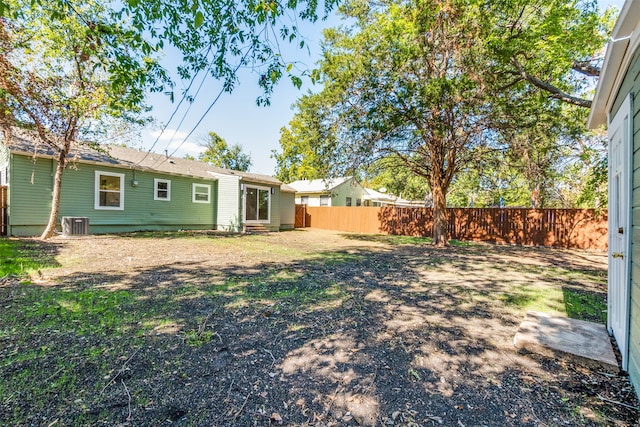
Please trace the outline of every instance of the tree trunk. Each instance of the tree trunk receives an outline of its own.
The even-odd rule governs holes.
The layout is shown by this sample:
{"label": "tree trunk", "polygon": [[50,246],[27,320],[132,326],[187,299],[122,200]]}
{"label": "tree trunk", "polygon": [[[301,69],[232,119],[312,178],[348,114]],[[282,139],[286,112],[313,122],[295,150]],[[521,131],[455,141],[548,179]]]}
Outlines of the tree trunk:
{"label": "tree trunk", "polygon": [[433,214],[434,218],[433,227],[433,244],[440,247],[449,246],[448,237],[448,224],[446,200],[446,189],[438,182],[432,182],[431,186],[433,198]]}
{"label": "tree trunk", "polygon": [[42,240],[48,239],[53,236],[57,223],[59,212],[62,181],[63,172],[66,166],[66,154],[62,150],[58,156],[57,166],[55,171],[54,180],[51,209],[48,223],[44,231],[41,236]]}

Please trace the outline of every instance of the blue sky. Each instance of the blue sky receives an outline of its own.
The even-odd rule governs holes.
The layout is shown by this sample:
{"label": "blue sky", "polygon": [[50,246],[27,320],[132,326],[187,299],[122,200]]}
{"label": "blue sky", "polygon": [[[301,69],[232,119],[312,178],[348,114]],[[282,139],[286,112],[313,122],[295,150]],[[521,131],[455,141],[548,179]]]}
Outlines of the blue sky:
{"label": "blue sky", "polygon": [[[269,107],[257,107],[255,101],[261,92],[257,84],[258,75],[250,70],[243,70],[239,73],[240,83],[231,94],[225,92],[212,108],[198,127],[193,128],[220,91],[221,84],[211,79],[206,80],[198,96],[187,112],[189,106],[186,102],[182,104],[162,135],[158,138],[158,128],[167,123],[179,100],[180,84],[175,88],[176,99],[173,105],[165,94],[153,94],[149,99],[149,104],[153,107],[152,114],[157,123],[156,128],[146,128],[141,133],[142,141],[128,141],[139,149],[149,150],[153,146],[153,152],[162,153],[166,150],[179,158],[187,154],[196,156],[202,149],[199,144],[209,131],[214,131],[230,144],[239,144],[243,146],[244,151],[250,153],[253,163],[250,171],[270,175],[274,173],[275,161],[270,157],[272,150],[279,150],[279,130],[288,124],[293,115],[292,106],[297,99],[308,90],[320,90],[306,79],[301,90],[295,88],[288,80],[284,79],[275,89]],[[306,48],[283,47],[283,59],[288,62],[296,62],[302,68],[312,69],[320,54],[320,44],[323,28],[339,25],[339,20],[333,16],[326,21],[320,21],[314,24],[308,23],[301,25],[301,30],[306,39]],[[611,5],[621,8],[624,0],[599,0],[601,10]],[[165,62],[168,68],[174,62],[171,57],[166,57]],[[184,114],[184,122],[178,127]],[[186,139],[188,132],[192,132],[191,136]],[[201,81],[196,80],[195,88]]]}

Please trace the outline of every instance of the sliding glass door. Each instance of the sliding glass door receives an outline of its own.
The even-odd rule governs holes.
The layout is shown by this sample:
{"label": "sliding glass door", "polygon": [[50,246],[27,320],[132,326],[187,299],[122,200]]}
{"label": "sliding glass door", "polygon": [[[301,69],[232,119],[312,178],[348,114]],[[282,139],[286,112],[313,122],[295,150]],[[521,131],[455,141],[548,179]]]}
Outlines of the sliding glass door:
{"label": "sliding glass door", "polygon": [[270,223],[270,199],[271,193],[270,188],[245,186],[245,222],[248,223],[254,222],[265,223]]}

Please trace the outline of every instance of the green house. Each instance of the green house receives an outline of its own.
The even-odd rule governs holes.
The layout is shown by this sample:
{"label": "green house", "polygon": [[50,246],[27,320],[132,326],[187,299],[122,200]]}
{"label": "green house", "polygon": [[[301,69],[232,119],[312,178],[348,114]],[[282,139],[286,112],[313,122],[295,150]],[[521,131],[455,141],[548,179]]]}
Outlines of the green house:
{"label": "green house", "polygon": [[[69,154],[70,162],[63,175],[59,218],[87,218],[91,233],[98,234],[150,230],[202,229],[240,232],[252,227],[272,231],[293,228],[295,216],[294,190],[271,176],[233,171],[215,167],[203,162],[170,157],[119,146],[104,146],[98,151],[83,144]],[[0,185],[8,187],[8,221],[7,234],[14,236],[32,236],[41,234],[49,218],[56,161],[51,150],[47,146],[39,145],[24,131],[16,131],[10,140],[0,144]]]}
{"label": "green house", "polygon": [[608,164],[609,202],[608,246],[609,258],[608,285],[608,329],[615,338],[620,351],[623,370],[627,371],[636,391],[640,389],[640,96],[640,1],[626,0],[612,32],[592,106],[588,123],[591,128],[606,126],[608,130]]}

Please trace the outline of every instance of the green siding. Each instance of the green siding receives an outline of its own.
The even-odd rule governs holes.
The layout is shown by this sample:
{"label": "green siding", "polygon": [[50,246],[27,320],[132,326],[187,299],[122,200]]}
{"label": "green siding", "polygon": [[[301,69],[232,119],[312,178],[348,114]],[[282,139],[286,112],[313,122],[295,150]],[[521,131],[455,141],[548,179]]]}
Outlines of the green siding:
{"label": "green siding", "polygon": [[[90,233],[100,233],[145,230],[194,229],[214,229],[216,222],[217,183],[212,180],[204,180],[179,176],[171,176],[157,173],[136,171],[135,176],[138,184],[135,188],[131,184],[135,171],[90,164],[78,163],[70,165],[63,175],[60,210],[60,216],[74,216],[89,217]],[[50,212],[53,177],[55,162],[50,159],[38,158],[35,162],[29,157],[13,154],[11,163],[10,212],[10,231],[12,235],[30,235],[39,234],[44,228]],[[124,210],[99,210],[94,207],[95,170],[106,172],[124,173]],[[154,200],[154,178],[167,179],[171,181],[171,201]],[[192,203],[192,183],[211,185],[210,204]]]}
{"label": "green siding", "polygon": [[333,191],[332,194],[331,206],[346,206],[346,198],[351,196],[352,200],[352,207],[357,207],[356,201],[360,198],[361,206],[364,206],[364,190],[362,186],[352,178],[337,186]]}
{"label": "green siding", "polygon": [[[631,272],[630,313],[631,318],[629,332],[629,358],[628,371],[636,390],[640,390],[640,99],[634,99],[632,105],[633,126],[632,197],[631,207],[632,211]],[[610,117],[614,117],[628,93],[640,94],[640,50],[634,54],[633,59],[610,112]]]}

